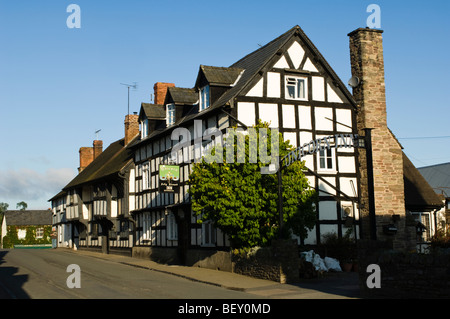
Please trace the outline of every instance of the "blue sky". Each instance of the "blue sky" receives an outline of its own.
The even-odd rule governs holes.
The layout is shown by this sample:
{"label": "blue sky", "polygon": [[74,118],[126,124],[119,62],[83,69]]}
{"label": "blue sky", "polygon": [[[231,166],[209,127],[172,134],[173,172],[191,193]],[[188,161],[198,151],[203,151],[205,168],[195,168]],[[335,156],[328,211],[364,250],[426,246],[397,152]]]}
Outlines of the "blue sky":
{"label": "blue sky", "polygon": [[[388,125],[403,145],[406,153],[417,167],[450,162],[450,131],[448,114],[450,85],[447,79],[450,69],[449,55],[450,43],[449,1],[374,1],[341,0],[337,1],[285,1],[239,1],[235,0],[219,1],[88,1],[76,0],[12,1],[0,0],[0,153],[0,202],[8,203],[10,209],[15,209],[17,202],[26,201],[30,209],[45,209],[51,206],[48,200],[75,176],[79,165],[79,147],[92,145],[97,129],[105,147],[123,137],[123,123],[127,110],[127,88],[119,83],[138,83],[138,89],[130,91],[130,112],[138,111],[141,102],[150,102],[154,82],[171,82],[180,87],[194,87],[199,65],[228,66],[296,25],[300,25],[345,84],[350,77],[348,33],[359,27],[366,27],[368,5],[374,3],[381,7],[381,26],[383,30],[387,96]],[[65,11],[72,2],[81,8],[81,28],[67,28],[66,21],[71,13]],[[415,137],[435,137],[421,140]]]}

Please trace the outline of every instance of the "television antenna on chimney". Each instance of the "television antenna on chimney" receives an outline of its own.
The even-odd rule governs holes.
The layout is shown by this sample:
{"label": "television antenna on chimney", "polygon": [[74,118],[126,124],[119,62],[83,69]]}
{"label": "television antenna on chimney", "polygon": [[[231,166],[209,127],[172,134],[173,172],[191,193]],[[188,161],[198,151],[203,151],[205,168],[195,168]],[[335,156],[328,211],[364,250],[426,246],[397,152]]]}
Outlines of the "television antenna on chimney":
{"label": "television antenna on chimney", "polygon": [[128,90],[128,116],[130,112],[129,111],[129,103],[130,91],[130,87],[134,89],[135,91],[137,88],[137,82],[133,82],[133,84],[119,83],[122,85],[127,86]]}
{"label": "television antenna on chimney", "polygon": [[98,133],[102,130],[100,129],[95,131],[96,136],[96,140],[98,140]]}

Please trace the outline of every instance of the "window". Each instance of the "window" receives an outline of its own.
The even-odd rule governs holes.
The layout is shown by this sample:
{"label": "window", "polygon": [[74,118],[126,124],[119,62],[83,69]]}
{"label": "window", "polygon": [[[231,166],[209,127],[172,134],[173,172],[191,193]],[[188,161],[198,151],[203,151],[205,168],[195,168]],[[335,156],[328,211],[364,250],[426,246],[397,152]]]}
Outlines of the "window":
{"label": "window", "polygon": [[209,85],[206,85],[206,86],[201,89],[200,88],[199,110],[201,111],[209,107],[210,105],[210,96],[209,98],[210,93],[210,89]]}
{"label": "window", "polygon": [[212,222],[210,221],[206,221],[202,223],[202,246],[215,246],[216,232],[215,228]]}
{"label": "window", "polygon": [[167,239],[170,240],[178,240],[178,225],[177,225],[175,216],[173,213],[169,213],[167,216]]}
{"label": "window", "polygon": [[143,186],[143,190],[150,189],[151,187],[150,168],[149,162],[146,162],[142,167],[142,176]]}
{"label": "window", "polygon": [[307,78],[296,77],[292,77],[290,76],[285,78],[286,82],[285,91],[285,98],[287,99],[300,100],[307,100]]}
{"label": "window", "polygon": [[328,148],[324,147],[326,148],[321,149],[318,154],[318,166],[320,170],[326,170],[333,171],[336,169],[335,164],[335,153],[334,148]]}
{"label": "window", "polygon": [[144,213],[143,216],[143,239],[146,240],[150,240],[151,226],[151,217],[149,213]]}
{"label": "window", "polygon": [[166,115],[167,119],[166,120],[167,126],[170,126],[174,124],[175,122],[175,105],[173,104],[168,104],[167,106]]}
{"label": "window", "polygon": [[21,239],[25,239],[26,237],[26,229],[18,229],[17,232],[18,237],[19,241]]}
{"label": "window", "polygon": [[148,120],[149,119],[145,118],[146,119],[141,122],[141,138],[144,138],[148,136]]}
{"label": "window", "polygon": [[43,238],[44,234],[44,229],[42,228],[36,228],[36,239],[40,239]]}

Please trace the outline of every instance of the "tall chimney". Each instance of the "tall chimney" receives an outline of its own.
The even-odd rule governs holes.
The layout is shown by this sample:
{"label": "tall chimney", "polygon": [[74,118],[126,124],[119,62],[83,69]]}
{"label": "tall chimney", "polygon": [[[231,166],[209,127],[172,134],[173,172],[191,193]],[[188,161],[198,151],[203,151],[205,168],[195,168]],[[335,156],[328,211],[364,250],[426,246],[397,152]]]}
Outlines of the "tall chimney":
{"label": "tall chimney", "polygon": [[78,169],[78,173],[79,173],[83,170],[93,161],[94,157],[94,149],[91,147],[81,147],[79,150],[80,162],[80,166]]}
{"label": "tall chimney", "polygon": [[125,124],[125,145],[126,145],[135,137],[139,134],[139,120],[138,122],[139,115],[135,114],[130,114],[125,117],[124,126]]}
{"label": "tall chimney", "polygon": [[103,141],[101,140],[94,140],[93,143],[93,158],[94,160],[102,153],[103,149]]}
{"label": "tall chimney", "polygon": [[79,174],[82,170],[83,170],[91,163],[102,153],[103,149],[103,141],[101,140],[94,140],[93,142],[93,146],[91,147],[82,147],[79,149],[80,159],[80,166],[78,169]]}
{"label": "tall chimney", "polygon": [[[384,65],[382,35],[383,31],[366,28],[360,28],[348,34],[350,38],[350,52],[352,76],[359,77],[360,84],[353,88],[353,94],[357,104],[357,121],[358,133],[363,137],[365,133],[364,128],[374,129],[371,132],[373,178],[374,220],[370,223],[369,208],[369,191],[368,166],[366,160],[366,150],[359,149],[361,197],[360,211],[361,215],[362,237],[369,240],[369,234],[376,234],[374,239],[391,241],[395,249],[409,249],[408,234],[405,225],[405,215],[406,217],[404,189],[402,148],[387,126],[387,120]],[[388,235],[384,230],[386,226],[394,224],[397,228],[397,235]]]}
{"label": "tall chimney", "polygon": [[168,83],[158,82],[154,84],[154,94],[155,98],[154,100],[154,104],[161,105],[165,104],[164,103],[167,92],[167,89],[170,87],[175,87],[175,84],[171,83]]}

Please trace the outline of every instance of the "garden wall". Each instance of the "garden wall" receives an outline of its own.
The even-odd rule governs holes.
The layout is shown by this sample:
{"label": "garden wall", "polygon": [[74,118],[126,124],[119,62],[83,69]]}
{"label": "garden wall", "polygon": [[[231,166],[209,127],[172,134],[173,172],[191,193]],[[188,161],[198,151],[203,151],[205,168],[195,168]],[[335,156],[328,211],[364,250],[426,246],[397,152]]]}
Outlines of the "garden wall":
{"label": "garden wall", "polygon": [[[437,250],[429,254],[420,254],[413,252],[400,252],[388,249],[382,249],[378,246],[371,244],[360,250],[360,284],[363,295],[369,298],[394,298],[398,299],[411,298],[428,298],[432,299],[441,298],[450,298],[450,250],[446,249]],[[380,267],[381,275],[381,287],[369,289],[367,285],[367,280],[372,273],[365,272],[369,264],[376,264]]]}
{"label": "garden wall", "polygon": [[260,248],[247,255],[233,255],[233,272],[235,273],[262,279],[270,280],[282,283],[297,282],[299,279],[299,275],[300,259],[298,251],[298,247],[295,241],[283,240],[274,240],[271,247]]}

